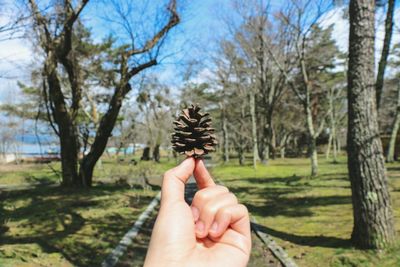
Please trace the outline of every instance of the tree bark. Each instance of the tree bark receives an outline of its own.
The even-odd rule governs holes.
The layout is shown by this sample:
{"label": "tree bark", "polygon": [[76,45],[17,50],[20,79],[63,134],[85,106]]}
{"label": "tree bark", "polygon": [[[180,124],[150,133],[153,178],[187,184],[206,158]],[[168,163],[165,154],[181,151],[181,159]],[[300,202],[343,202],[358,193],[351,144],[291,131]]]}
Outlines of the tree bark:
{"label": "tree bark", "polygon": [[395,0],[388,0],[388,6],[386,18],[385,23],[385,34],[383,46],[380,60],[379,64],[377,77],[376,84],[376,97],[377,109],[379,110],[384,83],[384,79],[385,71],[390,50],[390,46],[392,37],[393,29],[393,18],[395,6]]}
{"label": "tree bark", "polygon": [[394,162],[395,160],[395,153],[396,141],[398,133],[398,131],[400,127],[400,83],[399,83],[397,92],[398,94],[396,111],[395,118],[393,122],[391,131],[390,140],[388,145],[386,161],[389,162]]}
{"label": "tree bark", "polygon": [[78,178],[78,156],[80,148],[78,137],[77,130],[68,111],[63,94],[62,95],[61,85],[57,73],[57,62],[53,52],[49,51],[45,66],[45,72],[47,77],[47,81],[49,89],[49,97],[51,102],[54,103],[53,108],[53,116],[58,128],[60,144],[60,150],[62,174],[62,186],[79,186],[81,183]]}
{"label": "tree bark", "polygon": [[259,161],[258,150],[257,128],[256,115],[255,93],[251,92],[249,98],[250,96],[250,111],[251,115],[252,131],[253,152],[253,167],[256,168],[257,166],[257,162]]}
{"label": "tree bark", "polygon": [[158,144],[156,144],[153,150],[153,160],[158,163],[160,162],[160,145]]}
{"label": "tree bark", "polygon": [[142,155],[141,160],[145,161],[149,161],[150,159],[150,146],[149,148],[148,146],[144,148]]}
{"label": "tree bark", "polygon": [[360,248],[381,248],[393,241],[395,236],[393,216],[381,143],[378,126],[375,94],[374,69],[375,5],[375,0],[351,0],[349,9],[350,19],[348,82],[348,168],[351,185],[354,223],[351,238],[353,243]]}
{"label": "tree bark", "polygon": [[225,163],[229,162],[229,138],[228,134],[227,121],[225,107],[222,107],[221,110],[221,114],[223,139],[223,159]]}
{"label": "tree bark", "polygon": [[311,177],[313,177],[317,176],[318,172],[318,159],[316,142],[317,136],[314,129],[311,107],[309,104],[305,104],[306,116],[306,120],[309,138],[309,155],[311,163]]}

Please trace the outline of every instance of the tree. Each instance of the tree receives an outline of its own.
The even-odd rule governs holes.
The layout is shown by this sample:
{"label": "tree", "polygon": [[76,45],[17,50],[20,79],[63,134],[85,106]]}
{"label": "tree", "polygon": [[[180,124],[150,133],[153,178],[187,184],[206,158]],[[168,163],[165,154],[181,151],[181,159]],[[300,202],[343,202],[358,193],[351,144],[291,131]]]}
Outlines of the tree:
{"label": "tree", "polygon": [[158,81],[156,77],[150,76],[151,77],[146,77],[142,83],[136,102],[138,103],[139,110],[143,118],[142,129],[144,141],[149,145],[149,149],[143,151],[143,160],[150,160],[150,150],[152,147],[152,159],[156,162],[160,162],[160,149],[161,145],[169,146],[170,140],[166,138],[171,130],[172,130],[171,125],[173,125],[173,110],[175,103],[171,100],[170,89]]}
{"label": "tree", "polygon": [[144,70],[157,64],[157,57],[160,47],[168,32],[179,23],[179,17],[176,10],[176,0],[171,0],[168,6],[169,15],[166,21],[155,34],[145,41],[133,39],[137,34],[132,35],[131,45],[120,45],[114,48],[113,42],[109,42],[100,53],[105,53],[106,62],[97,64],[98,71],[107,74],[101,81],[100,85],[104,88],[114,87],[113,91],[108,98],[107,108],[99,119],[98,126],[94,134],[93,141],[87,153],[79,161],[79,155],[81,151],[78,129],[79,118],[83,108],[81,103],[89,78],[85,72],[86,66],[81,61],[83,55],[88,59],[89,66],[95,65],[96,57],[87,48],[96,49],[96,45],[88,43],[82,43],[79,33],[79,27],[84,28],[79,17],[90,0],[82,0],[77,3],[67,0],[60,2],[56,2],[52,8],[40,9],[35,0],[29,0],[30,12],[33,18],[35,31],[38,37],[38,45],[42,49],[44,58],[43,69],[45,99],[55,126],[55,131],[59,137],[61,154],[62,182],[63,186],[87,187],[91,186],[94,166],[104,151],[115,124],[124,99],[132,88],[130,80]]}
{"label": "tree", "polygon": [[[288,6],[279,12],[278,18],[286,28],[287,43],[286,47],[291,51],[291,62],[294,66],[295,76],[287,71],[279,60],[276,53],[268,43],[266,48],[274,62],[285,77],[285,80],[298,99],[303,108],[304,113],[306,120],[306,126],[308,137],[308,152],[311,162],[311,176],[317,175],[318,171],[317,139],[324,129],[326,119],[328,112],[328,106],[325,102],[322,106],[321,103],[325,98],[326,88],[321,82],[327,74],[334,69],[336,57],[338,56],[338,49],[331,37],[332,28],[323,29],[318,25],[318,21],[322,14],[331,7],[324,1],[315,1],[311,0],[301,1],[293,1],[288,2]],[[312,17],[304,15],[311,13]]]}
{"label": "tree", "polygon": [[374,69],[375,7],[375,0],[351,0],[349,8],[350,20],[348,77],[348,131],[347,142],[349,175],[351,184],[354,222],[351,239],[354,244],[361,248],[381,248],[390,243],[394,240],[395,234],[391,201],[389,193],[382,149],[378,126],[375,93]]}
{"label": "tree", "polygon": [[380,106],[382,91],[383,91],[385,71],[390,50],[391,41],[393,32],[393,27],[394,23],[393,21],[395,6],[395,0],[388,0],[388,6],[386,18],[385,23],[385,34],[381,56],[379,63],[378,72],[376,82],[376,97],[377,109],[379,110]]}
{"label": "tree", "polygon": [[[393,80],[397,93],[397,97],[393,98],[397,100],[393,110],[394,114],[391,111],[390,114],[393,119],[390,130],[390,136],[389,143],[387,148],[386,161],[389,162],[395,162],[395,153],[396,141],[398,134],[400,126],[400,72],[397,73]],[[400,43],[394,46],[393,51],[393,55],[396,57],[390,62],[394,69],[400,67]]]}

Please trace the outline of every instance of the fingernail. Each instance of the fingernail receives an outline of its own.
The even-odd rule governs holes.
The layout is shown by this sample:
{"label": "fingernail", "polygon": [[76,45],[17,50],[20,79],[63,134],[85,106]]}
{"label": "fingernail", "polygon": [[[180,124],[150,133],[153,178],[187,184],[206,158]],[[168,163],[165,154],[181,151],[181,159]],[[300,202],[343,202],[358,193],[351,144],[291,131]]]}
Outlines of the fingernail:
{"label": "fingernail", "polygon": [[198,221],[198,223],[197,221],[195,226],[196,230],[196,233],[201,234],[203,233],[204,229],[204,223],[202,221]]}
{"label": "fingernail", "polygon": [[199,211],[196,207],[192,206],[191,207],[192,213],[195,223],[199,218]]}
{"label": "fingernail", "polygon": [[212,232],[217,232],[218,226],[217,222],[213,222],[210,229]]}

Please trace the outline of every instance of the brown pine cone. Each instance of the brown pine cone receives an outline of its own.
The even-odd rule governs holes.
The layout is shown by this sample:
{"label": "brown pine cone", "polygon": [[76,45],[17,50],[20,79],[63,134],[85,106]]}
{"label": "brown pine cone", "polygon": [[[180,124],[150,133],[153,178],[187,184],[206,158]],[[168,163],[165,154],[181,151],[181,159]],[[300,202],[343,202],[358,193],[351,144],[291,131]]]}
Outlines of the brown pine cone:
{"label": "brown pine cone", "polygon": [[182,113],[176,121],[174,121],[175,127],[175,131],[172,137],[173,148],[176,152],[197,158],[209,153],[210,152],[215,150],[215,145],[217,144],[215,136],[211,134],[216,130],[211,127],[211,120],[208,113],[200,114],[200,108],[196,105],[191,105],[189,108],[182,110]]}

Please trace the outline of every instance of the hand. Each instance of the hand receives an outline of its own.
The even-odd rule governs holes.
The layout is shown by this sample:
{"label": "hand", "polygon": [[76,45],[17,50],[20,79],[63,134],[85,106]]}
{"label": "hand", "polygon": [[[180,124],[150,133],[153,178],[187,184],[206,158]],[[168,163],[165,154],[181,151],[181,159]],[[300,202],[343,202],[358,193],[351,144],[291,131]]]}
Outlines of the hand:
{"label": "hand", "polygon": [[[153,229],[152,235],[144,266],[149,267],[174,266],[205,266],[209,267],[216,266],[246,266],[250,255],[251,243],[250,225],[248,212],[245,206],[238,203],[236,197],[225,187],[216,185],[207,170],[202,160],[190,158],[186,159],[178,166],[166,172],[163,179],[160,211]],[[199,189],[194,197],[191,207],[184,201],[184,192],[185,184],[193,173]]]}

